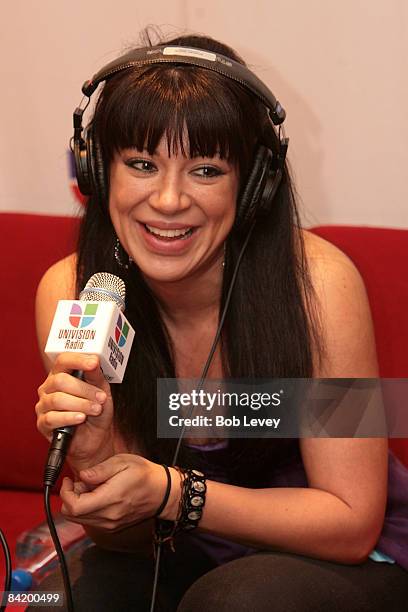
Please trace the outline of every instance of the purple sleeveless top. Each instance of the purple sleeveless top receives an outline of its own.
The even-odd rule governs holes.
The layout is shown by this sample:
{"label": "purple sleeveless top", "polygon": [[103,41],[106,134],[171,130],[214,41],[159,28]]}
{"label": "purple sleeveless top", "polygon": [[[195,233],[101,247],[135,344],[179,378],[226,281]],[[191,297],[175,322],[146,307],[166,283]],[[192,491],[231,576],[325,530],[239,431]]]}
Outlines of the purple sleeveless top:
{"label": "purple sleeveless top", "polygon": [[[381,554],[372,560],[385,560],[380,558],[382,553],[408,571],[408,469],[389,450],[388,489],[387,505],[383,529],[374,550]],[[192,531],[188,533],[214,562],[219,565],[240,557],[252,554],[258,550],[210,534]],[[204,469],[208,479],[226,483],[228,482],[223,461],[227,452],[227,440],[211,445],[199,446],[189,445],[188,447],[193,453],[197,453],[197,460],[196,467]],[[295,457],[293,462],[275,470],[266,486],[275,487],[308,487],[307,478],[301,459]],[[206,456],[204,465],[202,465],[204,453]],[[206,461],[211,457],[211,462]]]}

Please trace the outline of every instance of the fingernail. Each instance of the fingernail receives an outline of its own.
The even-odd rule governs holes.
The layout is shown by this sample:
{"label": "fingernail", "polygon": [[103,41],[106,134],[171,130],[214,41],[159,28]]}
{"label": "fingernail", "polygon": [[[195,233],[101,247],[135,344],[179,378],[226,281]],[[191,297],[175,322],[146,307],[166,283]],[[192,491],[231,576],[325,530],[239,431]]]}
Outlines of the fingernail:
{"label": "fingernail", "polygon": [[86,360],[86,362],[87,366],[91,367],[95,367],[97,363],[97,360],[93,357],[91,357]]}
{"label": "fingernail", "polygon": [[84,420],[86,416],[84,413],[77,413],[74,418],[76,422],[80,422]]}
{"label": "fingernail", "polygon": [[99,415],[102,410],[102,408],[100,404],[92,404],[90,409],[91,413],[97,415],[98,413]]}
{"label": "fingernail", "polygon": [[105,393],[101,391],[97,391],[99,392],[96,392],[96,396],[95,396],[98,401],[99,402],[103,403],[106,399],[106,393]]}

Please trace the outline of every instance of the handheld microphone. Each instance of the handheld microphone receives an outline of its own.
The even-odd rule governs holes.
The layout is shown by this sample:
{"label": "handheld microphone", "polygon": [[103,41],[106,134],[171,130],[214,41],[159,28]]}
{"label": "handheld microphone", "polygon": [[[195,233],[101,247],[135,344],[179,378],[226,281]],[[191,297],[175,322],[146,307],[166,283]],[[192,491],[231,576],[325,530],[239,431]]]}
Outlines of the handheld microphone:
{"label": "handheld microphone", "polygon": [[[54,361],[61,352],[68,351],[97,355],[100,361],[101,369],[106,379],[113,384],[122,382],[134,337],[134,330],[123,314],[125,306],[125,285],[122,279],[110,273],[97,273],[90,278],[77,300],[62,300],[58,303],[44,352]],[[75,431],[75,426],[68,426],[55,429],[49,451],[44,473],[44,485],[53,487],[61,471],[70,442]],[[74,371],[71,375],[82,379],[82,371]]]}

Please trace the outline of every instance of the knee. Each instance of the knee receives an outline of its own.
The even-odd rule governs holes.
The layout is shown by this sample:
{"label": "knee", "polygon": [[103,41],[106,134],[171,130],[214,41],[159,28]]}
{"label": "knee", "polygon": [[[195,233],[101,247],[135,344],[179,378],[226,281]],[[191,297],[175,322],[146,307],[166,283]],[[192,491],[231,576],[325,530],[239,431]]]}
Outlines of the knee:
{"label": "knee", "polygon": [[[178,607],[176,612],[196,612],[201,609],[216,610],[220,612],[229,612],[233,610],[237,612],[259,612],[273,609],[271,594],[279,586],[273,576],[269,576],[266,584],[264,574],[251,571],[257,567],[251,568],[247,561],[245,563],[240,559],[214,569],[204,575],[191,585],[184,595]],[[265,588],[269,593],[265,596]]]}

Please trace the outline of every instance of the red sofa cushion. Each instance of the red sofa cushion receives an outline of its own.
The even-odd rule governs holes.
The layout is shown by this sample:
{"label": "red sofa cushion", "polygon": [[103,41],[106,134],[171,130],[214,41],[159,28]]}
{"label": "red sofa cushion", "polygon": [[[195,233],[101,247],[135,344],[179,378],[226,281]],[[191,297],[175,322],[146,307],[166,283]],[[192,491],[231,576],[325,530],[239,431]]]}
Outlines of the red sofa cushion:
{"label": "red sofa cushion", "polygon": [[408,230],[364,227],[323,226],[312,229],[312,231],[334,244],[349,256],[359,270],[365,282],[373,317],[380,371],[380,376],[386,378],[408,378],[408,318],[407,314],[408,296],[408,276],[407,272],[408,254]]}
{"label": "red sofa cushion", "polygon": [[34,406],[37,400],[36,388],[45,379],[45,371],[42,364],[36,339],[34,315],[34,299],[37,286],[42,275],[49,266],[75,249],[78,220],[71,217],[54,217],[28,214],[0,213],[0,224],[2,239],[0,264],[2,293],[1,322],[1,344],[4,358],[2,364],[2,384],[0,388],[1,443],[0,456],[0,487],[9,488],[40,489],[42,485],[42,473],[48,445],[36,430]]}
{"label": "red sofa cushion", "polygon": [[[359,270],[365,283],[373,317],[380,374],[384,378],[408,378],[408,276],[407,272],[408,256],[408,230],[384,228],[337,226],[323,226],[312,229],[312,231],[337,246],[349,256]],[[408,466],[408,439],[390,439],[390,446],[403,462]]]}

